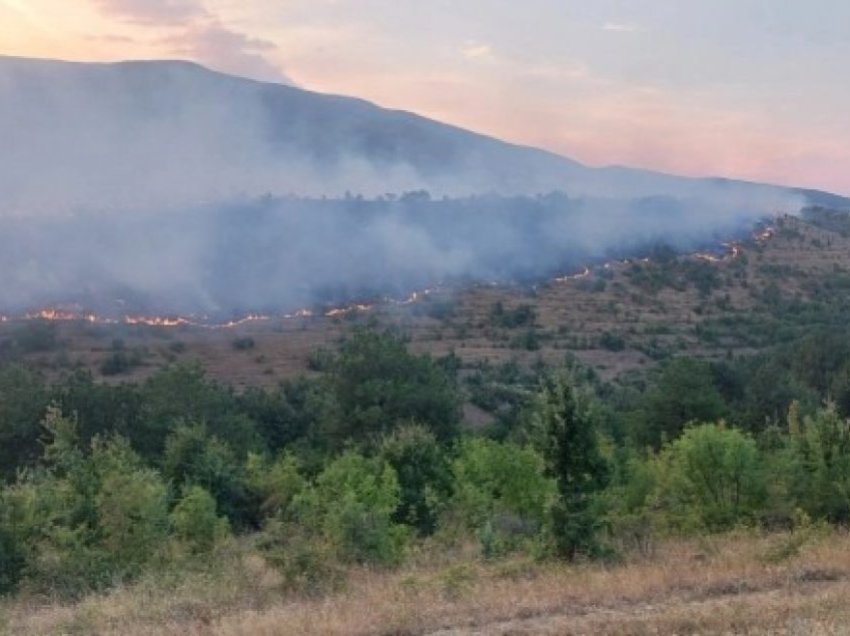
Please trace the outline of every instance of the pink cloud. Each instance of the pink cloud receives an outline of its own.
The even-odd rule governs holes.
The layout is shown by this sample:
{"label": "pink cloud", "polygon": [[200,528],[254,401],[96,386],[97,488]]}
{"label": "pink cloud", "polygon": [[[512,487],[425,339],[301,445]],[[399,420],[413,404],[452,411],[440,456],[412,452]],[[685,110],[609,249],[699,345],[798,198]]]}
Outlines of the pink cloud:
{"label": "pink cloud", "polygon": [[113,15],[127,21],[146,24],[169,24],[190,19],[207,16],[207,12],[202,4],[194,0],[93,0],[96,7],[105,13]]}
{"label": "pink cloud", "polygon": [[228,28],[216,22],[211,22],[192,26],[177,35],[169,37],[164,40],[177,54],[203,62],[218,70],[259,80],[292,83],[280,67],[268,60],[264,55],[278,50],[276,45],[268,40],[251,37]]}
{"label": "pink cloud", "polygon": [[104,14],[113,16],[121,21],[169,30],[170,34],[159,38],[174,54],[193,60],[221,71],[267,81],[292,83],[277,64],[268,57],[278,49],[273,42],[251,36],[229,27],[207,9],[201,0],[92,0],[97,8]]}

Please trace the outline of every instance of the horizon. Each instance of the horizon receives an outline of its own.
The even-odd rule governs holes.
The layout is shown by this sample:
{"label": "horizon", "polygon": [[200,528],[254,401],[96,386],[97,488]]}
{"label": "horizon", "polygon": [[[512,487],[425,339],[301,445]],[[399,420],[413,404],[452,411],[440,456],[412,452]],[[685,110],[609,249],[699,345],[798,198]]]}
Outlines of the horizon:
{"label": "horizon", "polygon": [[474,0],[459,11],[440,1],[424,7],[407,2],[388,3],[383,0],[316,2],[293,1],[280,8],[265,0],[240,4],[219,0],[97,0],[60,3],[56,0],[0,0],[0,55],[80,62],[167,60],[194,62],[212,70],[260,80],[291,84],[315,92],[356,97],[517,144],[540,148],[591,166],[626,166],[691,177],[718,177],[850,193],[850,125],[844,115],[850,105],[850,91],[836,76],[848,50],[839,28],[850,9],[835,0],[819,0],[816,8],[778,10],[756,2],[696,2],[684,10],[643,1],[637,7],[613,0],[581,6],[534,0],[533,11],[497,1]]}

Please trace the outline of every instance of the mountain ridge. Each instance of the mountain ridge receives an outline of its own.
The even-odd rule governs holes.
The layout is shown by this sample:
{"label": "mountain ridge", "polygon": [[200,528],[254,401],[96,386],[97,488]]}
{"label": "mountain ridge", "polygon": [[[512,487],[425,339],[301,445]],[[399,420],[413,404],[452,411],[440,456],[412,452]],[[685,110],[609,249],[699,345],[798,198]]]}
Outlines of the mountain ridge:
{"label": "mountain ridge", "polygon": [[[258,135],[251,150],[262,160],[266,151],[282,151],[286,161],[297,157],[304,172],[331,186],[327,193],[311,187],[298,194],[340,194],[339,188],[357,191],[356,183],[339,176],[351,169],[350,162],[379,173],[390,169],[399,174],[386,175],[389,188],[374,187],[375,173],[364,179],[366,195],[420,186],[442,195],[461,195],[490,191],[500,194],[533,194],[562,189],[570,195],[628,197],[664,195],[687,197],[714,186],[800,194],[814,205],[826,200],[850,207],[850,199],[830,192],[717,177],[686,177],[639,168],[620,166],[593,167],[548,150],[510,142],[401,109],[387,109],[361,98],[324,93],[290,85],[265,82],[214,71],[195,62],[178,60],[132,60],[96,63],[0,56],[0,96],[14,103],[16,87],[25,86],[41,95],[47,103],[58,104],[63,95],[51,91],[51,86],[73,93],[81,85],[89,91],[82,103],[96,109],[106,101],[113,115],[140,118],[156,114],[157,103],[163,117],[175,110],[190,108],[190,97],[201,96],[211,103],[251,113],[257,120],[244,120],[247,129],[241,136],[215,121],[236,140]],[[47,126],[59,130],[59,123],[69,116],[68,108],[43,116]],[[127,101],[133,99],[149,104],[153,112],[134,112]],[[328,175],[316,167],[330,163],[342,163],[337,174]],[[22,110],[37,113],[45,105],[24,103]],[[0,108],[0,130],[4,125]]]}

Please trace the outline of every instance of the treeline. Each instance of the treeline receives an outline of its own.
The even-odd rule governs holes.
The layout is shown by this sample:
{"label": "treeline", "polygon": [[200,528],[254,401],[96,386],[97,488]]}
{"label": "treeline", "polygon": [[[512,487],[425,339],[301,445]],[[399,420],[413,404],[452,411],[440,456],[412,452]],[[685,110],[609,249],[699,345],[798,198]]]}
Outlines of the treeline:
{"label": "treeline", "polygon": [[[673,360],[657,373],[622,386],[603,384],[588,371],[506,368],[461,369],[459,359],[410,355],[401,336],[359,331],[324,360],[320,377],[286,383],[274,390],[250,389],[240,394],[208,379],[198,367],[178,366],[160,372],[138,385],[103,386],[82,372],[50,385],[37,374],[15,365],[0,369],[0,467],[0,589],[72,596],[124,582],[166,566],[207,560],[242,537],[280,571],[286,586],[313,592],[340,582],[344,565],[358,563],[390,568],[402,563],[413,547],[429,541],[447,546],[476,542],[484,559],[522,550],[538,558],[615,558],[629,549],[649,550],[657,535],[725,530],[740,524],[772,528],[817,521],[844,523],[850,519],[850,428],[847,423],[850,351],[841,336],[816,336],[756,358],[711,363],[687,359]],[[467,395],[494,414],[494,423],[473,432],[462,426],[462,407]],[[823,407],[827,394],[840,399]]]}

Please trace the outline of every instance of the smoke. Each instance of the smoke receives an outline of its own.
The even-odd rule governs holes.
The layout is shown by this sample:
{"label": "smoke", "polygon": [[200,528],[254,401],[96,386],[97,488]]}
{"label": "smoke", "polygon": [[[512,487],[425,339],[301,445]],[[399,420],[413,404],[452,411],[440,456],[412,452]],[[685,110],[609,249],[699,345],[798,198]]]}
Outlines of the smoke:
{"label": "smoke", "polygon": [[[364,102],[219,75],[186,63],[128,63],[116,65],[80,65],[0,58],[0,134],[5,150],[0,157],[0,264],[4,275],[0,293],[0,309],[7,312],[60,303],[78,303],[97,310],[221,314],[295,308],[315,303],[402,292],[438,281],[531,280],[602,258],[627,255],[655,243],[665,243],[684,251],[747,232],[754,220],[775,213],[796,213],[807,201],[786,189],[727,181],[692,180],[618,168],[595,170],[547,153],[509,145],[403,113],[382,110]],[[383,193],[413,192],[397,200]]]}

